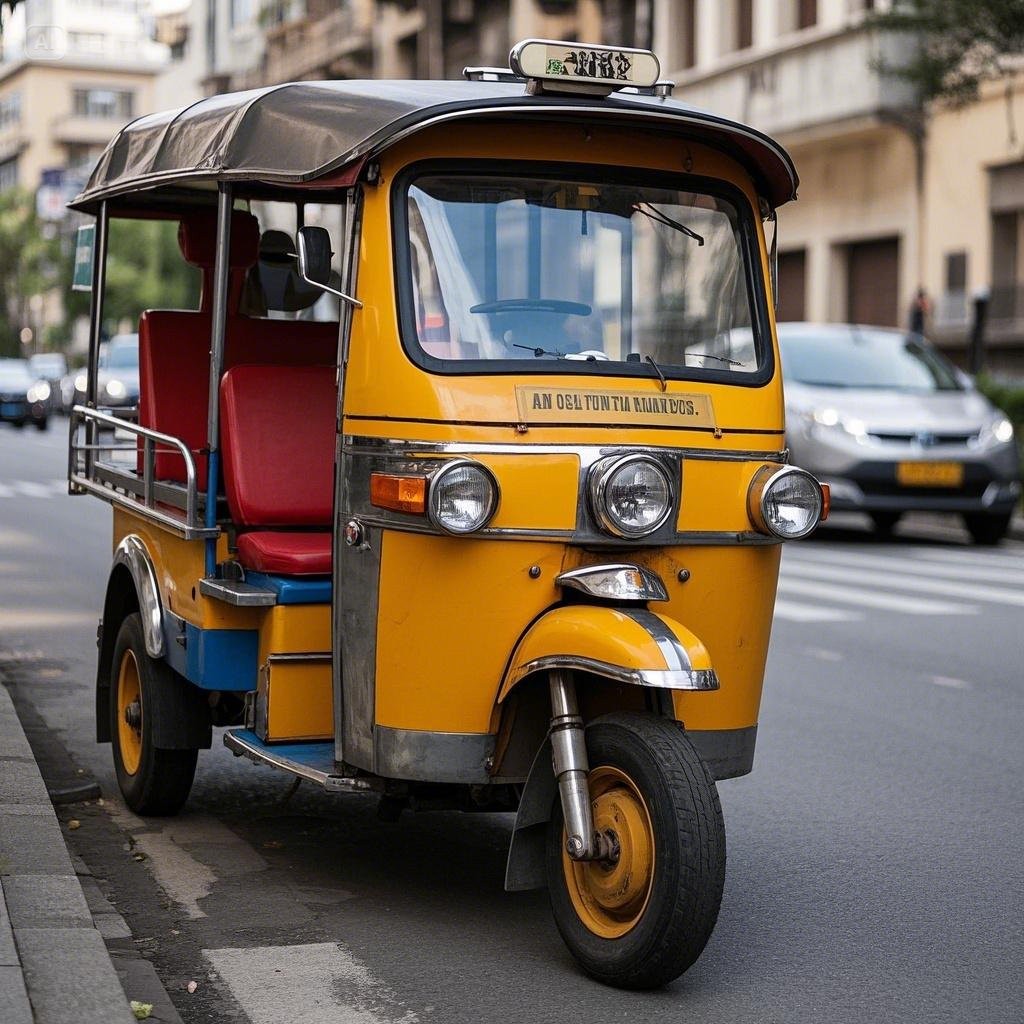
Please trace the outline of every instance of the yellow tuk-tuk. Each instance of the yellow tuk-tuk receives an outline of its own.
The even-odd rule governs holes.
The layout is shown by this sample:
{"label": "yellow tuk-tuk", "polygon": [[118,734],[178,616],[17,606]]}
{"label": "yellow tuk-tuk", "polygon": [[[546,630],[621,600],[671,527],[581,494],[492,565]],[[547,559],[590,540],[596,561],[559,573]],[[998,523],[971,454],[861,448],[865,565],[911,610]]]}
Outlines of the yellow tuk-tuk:
{"label": "yellow tuk-tuk", "polygon": [[[722,898],[726,839],[715,781],[750,772],[782,541],[808,535],[827,511],[827,496],[812,476],[787,464],[773,298],[775,208],[794,197],[798,178],[784,150],[756,130],[674,102],[651,52],[531,39],[512,50],[509,69],[467,69],[465,82],[303,82],[205,99],[181,110],[139,118],[117,133],[73,207],[96,217],[79,240],[77,280],[92,292],[88,399],[72,413],[69,487],[113,505],[113,560],[100,623],[96,699],[98,740],[109,741],[126,804],[144,816],[177,813],[216,725],[231,751],[337,792],[379,793],[382,813],[438,806],[516,812],[505,882],[509,890],[549,887],[555,923],[583,970],[608,984],[637,989],[668,983],[696,961],[711,934]],[[138,323],[140,383],[137,417],[107,411],[96,379],[108,261],[118,219],[166,221],[203,286],[194,310],[146,309]]]}

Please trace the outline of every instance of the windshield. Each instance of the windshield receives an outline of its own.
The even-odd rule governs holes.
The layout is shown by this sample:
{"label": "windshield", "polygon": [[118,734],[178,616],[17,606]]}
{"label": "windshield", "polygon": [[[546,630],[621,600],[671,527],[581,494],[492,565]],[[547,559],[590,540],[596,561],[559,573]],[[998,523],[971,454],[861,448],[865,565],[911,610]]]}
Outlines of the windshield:
{"label": "windshield", "polygon": [[112,340],[108,347],[103,365],[107,369],[137,369],[139,365],[138,340],[133,339],[122,342]]}
{"label": "windshield", "polygon": [[494,175],[425,174],[414,179],[406,192],[410,310],[406,308],[406,332],[414,334],[419,353],[449,362],[445,369],[485,370],[502,361],[544,361],[546,372],[585,367],[588,372],[700,376],[703,371],[749,376],[764,367],[763,347],[756,343],[738,206],[719,195],[641,184]]}
{"label": "windshield", "polygon": [[897,332],[857,328],[847,332],[795,333],[779,330],[779,340],[785,378],[802,384],[844,388],[893,389],[920,391],[950,391],[963,389],[952,365],[922,338]]}
{"label": "windshield", "polygon": [[0,382],[6,387],[24,388],[34,382],[26,362],[21,360],[0,360]]}
{"label": "windshield", "polygon": [[62,354],[37,354],[29,359],[28,363],[31,371],[41,376],[60,376],[67,372],[66,362]]}

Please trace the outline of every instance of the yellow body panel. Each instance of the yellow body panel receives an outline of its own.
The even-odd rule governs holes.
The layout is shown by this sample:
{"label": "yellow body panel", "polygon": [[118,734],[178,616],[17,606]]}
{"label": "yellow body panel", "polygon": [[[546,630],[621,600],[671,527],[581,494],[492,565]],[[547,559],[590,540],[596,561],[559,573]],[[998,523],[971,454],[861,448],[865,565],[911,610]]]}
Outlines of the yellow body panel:
{"label": "yellow body panel", "polygon": [[333,738],[333,703],[331,659],[329,653],[325,658],[307,661],[270,660],[260,668],[259,698],[266,701],[266,735],[261,738],[268,742],[327,739]]}

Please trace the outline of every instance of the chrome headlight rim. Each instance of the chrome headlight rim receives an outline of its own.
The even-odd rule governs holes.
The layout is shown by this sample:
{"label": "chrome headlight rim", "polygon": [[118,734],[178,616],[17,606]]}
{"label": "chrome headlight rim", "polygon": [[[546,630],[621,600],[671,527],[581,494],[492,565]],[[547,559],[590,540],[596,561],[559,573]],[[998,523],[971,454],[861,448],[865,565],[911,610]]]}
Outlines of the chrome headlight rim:
{"label": "chrome headlight rim", "polygon": [[[764,466],[754,475],[748,490],[748,516],[757,531],[782,541],[802,539],[812,533],[821,523],[825,505],[824,493],[820,483],[814,475],[807,471],[795,466]],[[773,527],[766,512],[765,505],[771,489],[781,481],[792,476],[797,476],[810,482],[817,497],[817,513],[810,518],[807,526],[799,532],[791,533],[783,533]]]}
{"label": "chrome headlight rim", "polygon": [[[499,489],[496,477],[488,467],[472,459],[449,459],[430,476],[426,506],[429,521],[439,531],[450,536],[466,536],[485,528],[489,523],[497,510],[499,499]],[[469,468],[479,472],[488,482],[488,501],[483,515],[477,524],[467,529],[454,528],[442,520],[437,511],[440,494],[440,486],[446,477],[460,468]]]}
{"label": "chrome headlight rim", "polygon": [[[624,454],[609,456],[596,462],[590,470],[589,491],[591,510],[601,529],[614,536],[625,539],[635,539],[649,536],[663,527],[670,518],[677,504],[677,491],[672,475],[663,462],[650,454],[633,452]],[[666,507],[656,521],[642,528],[630,528],[620,523],[610,514],[606,496],[608,484],[614,475],[624,467],[634,463],[644,463],[654,468],[663,478],[667,493]]]}

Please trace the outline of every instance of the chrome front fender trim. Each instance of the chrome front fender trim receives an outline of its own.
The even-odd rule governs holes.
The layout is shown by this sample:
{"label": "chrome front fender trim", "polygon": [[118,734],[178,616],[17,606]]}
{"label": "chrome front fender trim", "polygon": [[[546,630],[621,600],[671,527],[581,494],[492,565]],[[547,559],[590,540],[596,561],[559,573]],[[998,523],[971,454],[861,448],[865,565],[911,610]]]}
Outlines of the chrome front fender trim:
{"label": "chrome front fender trim", "polygon": [[153,658],[163,658],[166,649],[163,631],[162,606],[154,566],[143,541],[136,534],[123,537],[114,553],[113,566],[124,565],[131,574],[136,590],[147,652]]}
{"label": "chrome front fender trim", "polygon": [[634,669],[580,656],[568,655],[555,655],[539,658],[524,664],[516,670],[510,682],[512,687],[528,675],[553,669],[564,669],[587,672],[616,682],[650,688],[692,691],[714,691],[721,687],[714,669],[695,670],[688,668],[665,670]]}

